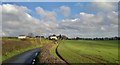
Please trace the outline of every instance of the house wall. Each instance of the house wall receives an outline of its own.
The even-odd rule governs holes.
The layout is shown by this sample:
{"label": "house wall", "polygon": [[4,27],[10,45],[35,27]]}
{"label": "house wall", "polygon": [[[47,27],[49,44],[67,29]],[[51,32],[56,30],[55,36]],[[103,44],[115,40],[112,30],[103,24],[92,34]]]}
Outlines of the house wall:
{"label": "house wall", "polygon": [[57,39],[57,37],[53,36],[55,37],[50,37],[50,39],[58,40]]}
{"label": "house wall", "polygon": [[24,36],[20,36],[17,38],[22,39],[26,39],[28,37]]}

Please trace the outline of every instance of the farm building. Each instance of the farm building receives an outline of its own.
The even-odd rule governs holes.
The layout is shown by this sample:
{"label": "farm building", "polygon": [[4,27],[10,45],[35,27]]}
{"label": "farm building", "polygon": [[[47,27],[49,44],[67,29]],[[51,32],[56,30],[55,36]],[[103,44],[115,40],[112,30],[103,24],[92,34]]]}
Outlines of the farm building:
{"label": "farm building", "polygon": [[55,36],[57,35],[50,35],[49,38],[51,40],[67,40],[69,38],[67,36],[63,35],[59,34],[61,35]]}
{"label": "farm building", "polygon": [[57,40],[57,37],[55,36],[51,36],[50,39],[55,40]]}
{"label": "farm building", "polygon": [[51,40],[57,40],[58,39],[56,35],[50,35],[49,38]]}
{"label": "farm building", "polygon": [[26,39],[28,37],[25,35],[20,35],[19,34],[18,39]]}

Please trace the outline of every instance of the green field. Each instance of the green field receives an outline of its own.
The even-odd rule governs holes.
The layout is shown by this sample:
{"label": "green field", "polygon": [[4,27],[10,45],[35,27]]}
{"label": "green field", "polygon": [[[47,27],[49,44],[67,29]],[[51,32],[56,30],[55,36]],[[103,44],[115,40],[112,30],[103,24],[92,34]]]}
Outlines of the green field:
{"label": "green field", "polygon": [[104,41],[96,40],[97,41],[91,40],[64,40],[66,41],[62,41],[59,46],[58,48],[58,52],[67,62],[72,63],[118,63],[119,59],[118,61],[118,41],[116,40],[102,40]]}

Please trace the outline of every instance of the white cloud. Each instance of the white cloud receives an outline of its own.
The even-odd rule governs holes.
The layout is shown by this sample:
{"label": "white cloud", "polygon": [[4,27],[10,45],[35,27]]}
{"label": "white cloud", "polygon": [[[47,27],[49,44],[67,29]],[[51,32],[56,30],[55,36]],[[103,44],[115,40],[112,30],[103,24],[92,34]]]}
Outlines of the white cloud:
{"label": "white cloud", "polygon": [[42,15],[44,19],[48,21],[51,20],[52,21],[56,21],[56,13],[53,11],[46,11],[42,8],[40,7],[36,7],[36,9],[37,13],[41,15],[41,17]]}
{"label": "white cloud", "polygon": [[[92,37],[99,36],[97,37],[108,36],[114,36],[116,35],[117,37],[118,31],[118,25],[117,16],[116,12],[112,13],[114,12],[110,12],[109,14],[99,13],[95,14],[91,14],[83,12],[80,12],[79,16],[78,17],[78,18],[73,19],[69,19],[63,20],[61,24],[60,25],[60,29],[64,29],[70,32],[71,35],[68,36],[74,37],[78,36],[76,35],[83,37]],[[111,17],[106,17],[109,16]]]}
{"label": "white cloud", "polygon": [[2,18],[2,32],[4,32],[4,35],[12,36],[16,36],[20,34],[26,34],[30,32],[34,32],[35,31],[35,27],[39,25],[40,23],[38,19],[36,19],[29,14],[28,15],[29,9],[27,7],[14,5],[8,4],[4,4],[0,6],[2,6],[2,14],[1,12]]}
{"label": "white cloud", "polygon": [[63,19],[62,22],[77,22],[81,19],[78,18],[74,18],[76,19]]}
{"label": "white cloud", "polygon": [[80,15],[89,17],[93,17],[95,15],[93,14],[89,14],[84,12],[80,12]]}
{"label": "white cloud", "polygon": [[65,6],[61,6],[59,9],[64,16],[67,17],[70,15],[71,9],[70,7]]}
{"label": "white cloud", "polygon": [[80,20],[82,20],[84,24],[94,24],[102,22],[102,20],[103,18],[98,15],[86,13],[84,12],[82,12],[79,14]]}
{"label": "white cloud", "polygon": [[3,3],[2,7],[2,11],[3,9],[2,13],[5,13],[3,12],[8,13],[10,12],[16,14],[19,12],[20,13],[24,12],[28,12],[30,10],[26,9],[28,8],[23,6],[19,6],[7,4],[4,5]]}
{"label": "white cloud", "polygon": [[[68,19],[64,19],[58,22],[57,18],[56,20],[57,13],[54,11],[48,11],[44,9],[41,7],[36,7],[36,11],[40,16],[44,18],[38,19],[34,18],[33,16],[29,14],[30,12],[30,11],[27,7],[23,6],[20,6],[8,4],[4,4],[0,6],[1,8],[2,6],[2,13],[0,15],[2,15],[2,25],[3,29],[2,31],[2,35],[12,36],[16,36],[22,34],[27,34],[31,32],[32,32],[37,35],[42,34],[46,35],[51,34],[65,34],[71,37],[78,37],[76,36],[83,37],[94,37],[111,36],[117,36],[118,28],[118,17],[117,19],[118,13],[114,10],[114,6],[112,9],[113,4],[112,6],[106,4],[106,6],[110,7],[109,12],[106,11],[108,11],[107,9],[103,11],[102,7],[103,8],[106,8],[102,6],[102,5],[98,7],[97,5],[98,10],[100,7],[101,11],[99,11],[95,14],[94,14],[83,12],[78,13],[73,19],[69,18],[71,9],[69,7],[65,6],[62,6],[58,8],[60,9],[62,14],[66,17],[68,17]],[[104,3],[103,5],[105,5]]]}
{"label": "white cloud", "polygon": [[[10,4],[2,4],[4,5],[0,5],[1,8],[2,6],[2,13],[0,13],[1,16],[2,14],[2,35],[5,36],[18,36],[18,35],[31,33],[31,32],[37,35],[46,34],[49,30],[49,32],[53,31],[51,30],[58,26],[57,23],[53,22],[54,19],[54,22],[56,18],[54,17],[56,16],[54,12],[45,11],[39,8],[38,9],[38,13],[41,14],[41,15],[46,17],[46,18],[41,20],[37,19],[29,14],[30,12],[30,11],[27,7],[14,5]],[[51,20],[52,21],[47,21],[47,20]],[[43,13],[40,13],[41,12]]]}

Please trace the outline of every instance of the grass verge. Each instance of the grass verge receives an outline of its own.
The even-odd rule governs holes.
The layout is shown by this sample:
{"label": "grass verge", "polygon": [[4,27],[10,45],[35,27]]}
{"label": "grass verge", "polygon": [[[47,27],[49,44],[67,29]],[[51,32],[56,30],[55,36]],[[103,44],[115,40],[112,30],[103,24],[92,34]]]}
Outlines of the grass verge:
{"label": "grass verge", "polygon": [[50,41],[46,39],[42,39],[36,38],[37,39],[33,38],[27,39],[26,40],[12,39],[8,39],[4,38],[6,39],[2,39],[2,61],[1,59],[2,62],[16,55],[24,52],[35,48],[42,47],[43,45],[49,43],[47,42],[51,42]]}
{"label": "grass verge", "polygon": [[[23,48],[25,49],[16,50],[8,53],[5,53],[7,54],[2,56],[2,61],[6,61],[5,60],[10,58],[18,54],[22,53],[26,51],[31,50],[35,48],[38,48],[36,47],[32,46],[34,47]],[[38,47],[39,47],[39,46],[38,45]]]}
{"label": "grass verge", "polygon": [[51,55],[52,55],[57,58],[59,58],[56,53],[56,48],[58,45],[59,44],[54,44],[50,50]]}

